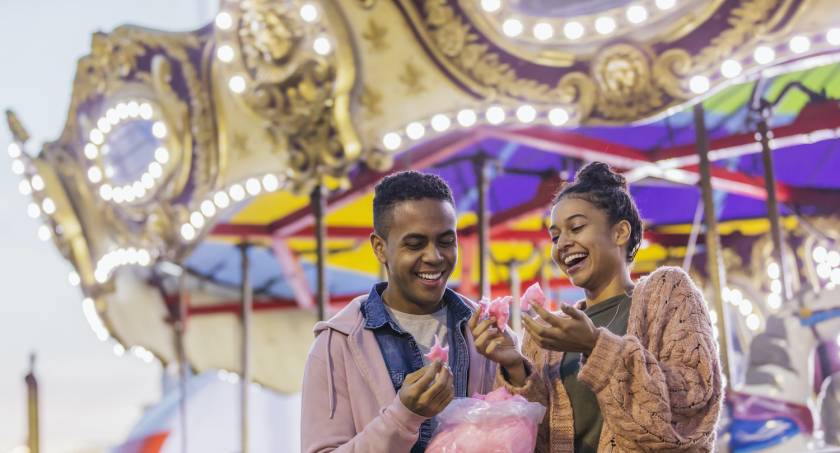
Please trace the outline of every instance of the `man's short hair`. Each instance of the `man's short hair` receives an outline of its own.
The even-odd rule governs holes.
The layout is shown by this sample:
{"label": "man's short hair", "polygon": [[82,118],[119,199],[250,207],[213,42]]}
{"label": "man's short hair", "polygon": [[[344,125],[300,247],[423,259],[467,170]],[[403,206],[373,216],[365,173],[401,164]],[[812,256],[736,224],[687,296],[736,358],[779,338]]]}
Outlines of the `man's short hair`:
{"label": "man's short hair", "polygon": [[437,175],[420,173],[415,171],[403,171],[386,176],[376,185],[373,203],[373,220],[375,233],[383,238],[387,238],[393,219],[391,214],[395,205],[401,202],[411,200],[431,199],[449,202],[454,207],[454,201],[451,190],[445,181]]}

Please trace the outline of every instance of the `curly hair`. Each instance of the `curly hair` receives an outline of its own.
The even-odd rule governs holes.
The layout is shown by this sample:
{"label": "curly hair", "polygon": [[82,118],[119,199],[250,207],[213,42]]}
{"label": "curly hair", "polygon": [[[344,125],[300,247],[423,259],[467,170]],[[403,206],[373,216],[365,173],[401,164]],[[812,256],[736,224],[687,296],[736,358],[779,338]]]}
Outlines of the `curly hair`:
{"label": "curly hair", "polygon": [[552,201],[552,207],[565,198],[576,198],[585,200],[606,213],[610,224],[614,225],[622,220],[628,221],[631,227],[631,232],[627,246],[626,261],[631,264],[640,248],[643,232],[643,227],[639,212],[635,202],[628,190],[626,179],[621,175],[613,171],[607,164],[600,162],[592,162],[578,171],[573,182],[569,183],[564,183]]}
{"label": "curly hair", "polygon": [[415,171],[405,171],[386,176],[376,185],[373,203],[373,221],[375,233],[383,238],[387,238],[392,222],[391,213],[395,205],[401,202],[411,200],[432,199],[436,200],[447,201],[454,207],[455,205],[451,190],[445,181],[437,175],[420,173]]}

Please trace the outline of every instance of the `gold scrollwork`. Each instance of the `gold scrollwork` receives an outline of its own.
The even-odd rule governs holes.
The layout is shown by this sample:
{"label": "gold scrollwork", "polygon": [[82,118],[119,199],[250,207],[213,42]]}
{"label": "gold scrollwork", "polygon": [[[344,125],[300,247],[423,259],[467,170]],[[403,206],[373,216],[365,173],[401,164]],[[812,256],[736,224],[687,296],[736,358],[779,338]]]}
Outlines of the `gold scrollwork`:
{"label": "gold scrollwork", "polygon": [[[353,62],[348,62],[346,52],[342,55],[341,43],[348,40],[334,39],[335,55],[319,55],[302,44],[310,41],[316,34],[311,25],[304,24],[292,5],[262,0],[247,0],[241,3],[241,17],[238,30],[242,52],[246,56],[243,61],[252,81],[243,95],[245,102],[250,109],[273,125],[269,130],[273,142],[288,153],[291,180],[299,189],[325,175],[337,174],[357,156],[360,146],[350,119],[348,98],[355,81]],[[343,28],[329,8],[325,8],[327,23],[335,27],[330,32],[340,32]]]}
{"label": "gold scrollwork", "polygon": [[506,97],[534,102],[559,103],[572,102],[579,110],[576,114],[579,121],[635,121],[656,113],[691,96],[684,78],[691,73],[700,73],[712,67],[755,38],[761,30],[769,30],[779,23],[792,6],[791,0],[744,0],[728,12],[728,27],[693,57],[685,49],[671,48],[656,56],[644,44],[620,43],[610,45],[596,52],[589,62],[589,71],[577,71],[564,73],[555,86],[519,75],[512,65],[502,60],[502,56],[485,43],[479,30],[445,0],[425,0],[420,8],[408,0],[401,0],[405,12],[423,40],[427,41],[433,57],[472,91],[486,98]]}

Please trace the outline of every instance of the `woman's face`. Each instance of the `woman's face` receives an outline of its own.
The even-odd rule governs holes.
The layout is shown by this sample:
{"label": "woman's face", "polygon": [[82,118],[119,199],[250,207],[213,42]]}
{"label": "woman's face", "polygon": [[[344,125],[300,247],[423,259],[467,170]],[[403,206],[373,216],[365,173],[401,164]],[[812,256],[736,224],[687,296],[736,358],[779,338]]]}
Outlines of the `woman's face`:
{"label": "woman's face", "polygon": [[565,197],[552,208],[549,229],[549,233],[553,243],[552,256],[555,262],[569,277],[574,285],[590,291],[595,291],[609,283],[615,276],[625,271],[626,263],[626,248],[630,231],[629,223],[623,220],[614,225],[610,225],[607,213],[585,200],[579,198]]}

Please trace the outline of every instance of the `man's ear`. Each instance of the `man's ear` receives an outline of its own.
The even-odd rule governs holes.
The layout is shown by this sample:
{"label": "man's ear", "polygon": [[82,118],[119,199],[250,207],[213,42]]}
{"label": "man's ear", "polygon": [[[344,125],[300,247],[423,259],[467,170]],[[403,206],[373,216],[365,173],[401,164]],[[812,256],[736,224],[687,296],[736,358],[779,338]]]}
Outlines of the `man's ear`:
{"label": "man's ear", "polygon": [[613,233],[615,244],[624,248],[628,243],[632,233],[632,228],[630,224],[626,219],[621,219],[613,228]]}
{"label": "man's ear", "polygon": [[386,246],[386,241],[376,233],[374,231],[370,236],[370,242],[375,255],[378,261],[383,265],[387,266],[387,262],[385,250]]}

